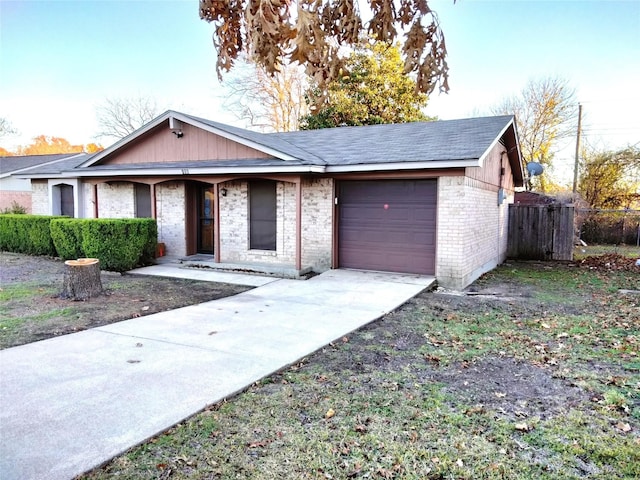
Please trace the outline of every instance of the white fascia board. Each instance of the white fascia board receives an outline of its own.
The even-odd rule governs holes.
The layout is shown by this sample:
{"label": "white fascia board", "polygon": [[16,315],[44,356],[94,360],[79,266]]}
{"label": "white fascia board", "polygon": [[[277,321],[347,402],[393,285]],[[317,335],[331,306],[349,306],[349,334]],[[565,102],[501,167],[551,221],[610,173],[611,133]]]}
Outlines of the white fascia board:
{"label": "white fascia board", "polygon": [[485,151],[479,158],[479,166],[483,166],[485,160],[488,155],[494,147],[500,140],[507,130],[514,122],[513,117],[503,128],[498,135],[497,135],[489,146]]}
{"label": "white fascia board", "polygon": [[355,172],[378,171],[389,171],[437,169],[456,168],[461,168],[479,166],[479,159],[467,159],[463,160],[437,160],[425,162],[409,162],[387,163],[360,164],[352,165],[344,165],[328,166],[325,173],[344,173]]}
{"label": "white fascia board", "polygon": [[245,138],[204,123],[199,122],[181,114],[178,112],[173,112],[173,117],[214,134],[235,142],[262,152],[282,160],[298,160],[298,158],[285,154],[282,152]]}
{"label": "white fascia board", "polygon": [[105,157],[116,151],[121,147],[159,125],[170,117],[175,116],[175,112],[169,110],[154,120],[133,132],[129,135],[119,140],[115,143],[91,157],[88,161],[82,164],[77,168],[82,168],[91,166],[95,164]]}
{"label": "white fascia board", "polygon": [[[71,177],[114,177],[125,176],[129,177],[134,176],[177,176],[210,175],[247,174],[268,174],[291,173],[325,173],[325,167],[312,165],[296,165],[294,166],[285,165],[277,167],[207,167],[174,168],[136,169],[103,170],[63,172],[64,178]],[[42,178],[55,178],[50,176],[46,176]]]}

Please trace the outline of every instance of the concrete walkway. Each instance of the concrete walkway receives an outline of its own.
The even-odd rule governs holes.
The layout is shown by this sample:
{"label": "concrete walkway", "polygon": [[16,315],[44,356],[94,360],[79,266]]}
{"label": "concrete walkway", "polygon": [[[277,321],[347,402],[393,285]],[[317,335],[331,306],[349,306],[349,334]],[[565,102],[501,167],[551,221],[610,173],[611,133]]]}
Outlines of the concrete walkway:
{"label": "concrete walkway", "polygon": [[203,409],[242,390],[256,381],[288,365],[394,309],[430,285],[435,279],[427,277],[341,270],[332,270],[306,281],[269,279],[269,283],[238,295],[0,351],[0,476],[2,480],[69,479],[93,468]]}

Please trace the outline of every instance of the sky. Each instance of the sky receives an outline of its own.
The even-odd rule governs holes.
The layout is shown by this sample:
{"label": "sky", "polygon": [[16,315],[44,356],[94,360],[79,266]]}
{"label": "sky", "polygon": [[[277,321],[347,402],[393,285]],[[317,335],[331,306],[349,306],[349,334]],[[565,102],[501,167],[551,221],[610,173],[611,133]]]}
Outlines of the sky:
{"label": "sky", "polygon": [[[246,126],[223,107],[225,92],[215,73],[216,58],[212,40],[213,26],[199,18],[197,0],[118,1],[0,0],[0,117],[7,118],[20,134],[1,140],[0,145],[9,150],[28,143],[38,134],[67,138],[73,145],[99,141],[108,147],[110,140],[97,138],[96,108],[108,98],[148,96],[156,98],[160,111],[171,109],[242,127]],[[447,42],[451,92],[431,95],[426,113],[444,120],[489,114],[490,107],[506,97],[519,93],[530,79],[557,76],[567,80],[583,107],[584,142],[597,148],[620,148],[640,141],[640,0],[456,0],[430,0],[429,4],[437,13]],[[576,140],[568,140],[554,160],[559,174],[571,170]]]}

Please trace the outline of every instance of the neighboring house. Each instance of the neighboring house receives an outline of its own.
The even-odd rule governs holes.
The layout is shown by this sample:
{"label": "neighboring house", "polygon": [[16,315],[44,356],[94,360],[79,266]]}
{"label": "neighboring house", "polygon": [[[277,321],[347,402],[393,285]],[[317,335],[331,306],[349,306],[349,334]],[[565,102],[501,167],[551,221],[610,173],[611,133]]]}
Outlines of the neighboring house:
{"label": "neighboring house", "polygon": [[30,179],[20,178],[16,175],[19,175],[27,172],[34,167],[43,167],[54,164],[66,159],[73,158],[83,158],[78,154],[67,154],[60,154],[38,155],[0,157],[0,211],[12,208],[14,203],[25,208],[27,213],[32,213],[32,191]]}
{"label": "neighboring house", "polygon": [[260,265],[289,266],[300,272],[347,268],[435,275],[441,285],[460,289],[505,260],[507,248],[507,204],[513,201],[514,188],[523,184],[520,151],[513,117],[507,116],[266,134],[252,132],[170,110],[143,127],[74,168],[33,169],[26,176],[32,180],[34,213],[49,214],[60,211],[61,185],[71,186],[77,217],[156,217],[160,237],[169,255],[211,254],[214,261],[259,269]]}

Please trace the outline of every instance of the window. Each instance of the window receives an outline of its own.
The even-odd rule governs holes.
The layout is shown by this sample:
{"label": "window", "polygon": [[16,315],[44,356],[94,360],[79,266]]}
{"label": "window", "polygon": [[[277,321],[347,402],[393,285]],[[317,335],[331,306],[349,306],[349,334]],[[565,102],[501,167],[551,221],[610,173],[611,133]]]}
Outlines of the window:
{"label": "window", "polygon": [[150,186],[146,184],[135,183],[135,203],[136,209],[135,214],[136,218],[148,218],[152,216],[151,207],[151,197]]}
{"label": "window", "polygon": [[276,251],[276,182],[272,181],[251,181],[249,187],[250,249],[269,250]]}

